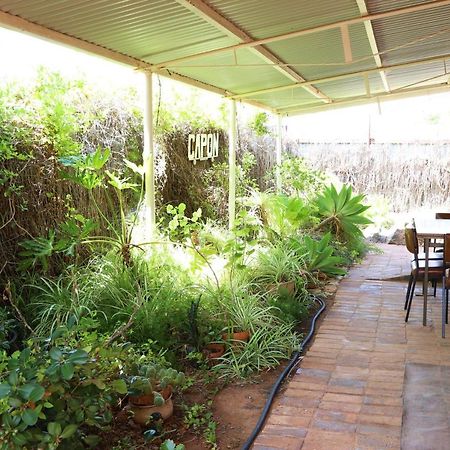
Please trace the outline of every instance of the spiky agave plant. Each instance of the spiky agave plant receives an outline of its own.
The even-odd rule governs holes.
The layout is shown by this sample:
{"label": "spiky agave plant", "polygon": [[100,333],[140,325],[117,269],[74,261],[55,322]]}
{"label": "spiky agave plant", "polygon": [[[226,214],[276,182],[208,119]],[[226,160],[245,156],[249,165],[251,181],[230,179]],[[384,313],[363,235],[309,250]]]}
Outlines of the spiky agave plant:
{"label": "spiky agave plant", "polygon": [[323,193],[317,197],[316,201],[319,215],[322,220],[316,229],[327,228],[333,232],[339,240],[350,241],[362,237],[362,231],[358,226],[373,223],[363,214],[370,206],[363,205],[362,202],[364,195],[353,195],[351,186],[343,185],[339,193],[333,184],[325,189]]}

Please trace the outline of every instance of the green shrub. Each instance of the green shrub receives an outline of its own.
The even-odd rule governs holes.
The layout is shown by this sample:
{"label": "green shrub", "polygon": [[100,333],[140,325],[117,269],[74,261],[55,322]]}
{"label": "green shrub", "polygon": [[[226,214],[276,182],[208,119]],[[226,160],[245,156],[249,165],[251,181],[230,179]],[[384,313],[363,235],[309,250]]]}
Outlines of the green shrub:
{"label": "green shrub", "polygon": [[250,275],[253,282],[267,288],[267,285],[275,285],[283,282],[294,281],[300,276],[299,271],[301,264],[299,256],[293,249],[289,247],[288,242],[280,241],[279,242],[260,249],[252,262]]}
{"label": "green shrub", "polygon": [[[299,197],[304,200],[308,201],[314,198],[324,187],[325,175],[321,172],[310,167],[305,159],[297,156],[293,156],[283,155],[283,160],[280,169],[280,173],[283,191],[286,195],[291,196]],[[271,175],[273,178],[273,173]]]}
{"label": "green shrub", "polygon": [[123,348],[116,346],[107,349],[98,342],[87,351],[81,346],[68,345],[71,339],[58,337],[59,329],[48,342],[38,343],[29,342],[25,348],[9,357],[2,355],[0,363],[0,410],[2,426],[0,430],[0,444],[2,449],[42,448],[53,449],[59,448],[74,449],[96,444],[100,440],[95,434],[95,428],[101,428],[109,423],[112,419],[111,407],[117,397],[126,393],[126,384],[118,378],[121,365],[129,356]]}
{"label": "green shrub", "polygon": [[275,367],[284,359],[288,359],[293,351],[298,348],[300,339],[292,330],[292,324],[284,324],[274,316],[271,322],[261,326],[254,331],[247,344],[240,346],[230,346],[224,356],[220,358],[220,364],[216,365],[214,369],[220,372],[220,377],[239,378],[244,378],[255,372]]}
{"label": "green shrub", "polygon": [[285,237],[297,232],[299,228],[306,227],[311,224],[311,220],[312,212],[309,204],[299,197],[292,197],[281,194],[279,195],[266,192],[253,192],[250,203],[259,207],[260,212],[261,222],[269,238],[273,241],[280,237]]}
{"label": "green shrub", "polygon": [[287,290],[279,289],[276,293],[268,294],[267,303],[275,308],[274,311],[275,315],[286,323],[299,323],[307,318],[312,302],[309,294],[305,287],[305,284],[298,280],[296,286],[296,290],[295,294],[291,294]]}

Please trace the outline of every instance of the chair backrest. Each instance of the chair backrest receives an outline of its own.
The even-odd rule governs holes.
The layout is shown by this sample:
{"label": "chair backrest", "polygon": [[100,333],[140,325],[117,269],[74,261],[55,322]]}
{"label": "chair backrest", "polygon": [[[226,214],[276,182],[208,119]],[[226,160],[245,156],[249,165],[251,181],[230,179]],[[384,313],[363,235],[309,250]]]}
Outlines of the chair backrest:
{"label": "chair backrest", "polygon": [[450,266],[450,234],[445,234],[444,241],[444,252],[443,256],[444,266],[449,268]]}
{"label": "chair backrest", "polygon": [[418,254],[419,248],[416,229],[415,227],[411,225],[407,225],[405,228],[405,242],[407,250],[411,253],[414,254],[416,260],[417,260],[417,256]]}
{"label": "chair backrest", "polygon": [[450,220],[450,213],[447,213],[443,212],[445,213],[438,212],[437,214],[436,212],[435,218],[437,219],[441,219]]}

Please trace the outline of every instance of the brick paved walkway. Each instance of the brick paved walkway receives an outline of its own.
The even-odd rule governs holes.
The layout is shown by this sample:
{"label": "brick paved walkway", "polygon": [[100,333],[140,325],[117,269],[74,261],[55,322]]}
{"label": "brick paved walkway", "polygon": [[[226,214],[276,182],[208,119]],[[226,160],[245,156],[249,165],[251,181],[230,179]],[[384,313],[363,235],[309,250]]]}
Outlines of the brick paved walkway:
{"label": "brick paved walkway", "polygon": [[383,245],[384,254],[369,255],[363,263],[355,267],[340,283],[334,304],[327,313],[312,345],[283,393],[278,396],[264,429],[255,442],[254,450],[282,449],[287,450],[366,450],[370,449],[437,450],[450,449],[450,331],[446,340],[440,338],[440,301],[429,297],[429,325],[422,327],[422,297],[415,296],[409,323],[405,327],[403,306],[407,283],[403,280],[391,280],[396,276],[408,274],[409,256],[403,247]]}

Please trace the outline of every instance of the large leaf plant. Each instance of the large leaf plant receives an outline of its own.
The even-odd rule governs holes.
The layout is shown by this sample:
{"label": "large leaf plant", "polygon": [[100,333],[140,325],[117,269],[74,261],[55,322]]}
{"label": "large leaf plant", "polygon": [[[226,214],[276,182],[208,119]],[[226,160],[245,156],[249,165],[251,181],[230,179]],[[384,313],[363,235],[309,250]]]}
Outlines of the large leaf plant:
{"label": "large leaf plant", "polygon": [[331,230],[340,241],[350,241],[360,239],[363,235],[360,226],[372,223],[363,213],[371,207],[363,204],[364,195],[353,195],[351,186],[343,185],[339,193],[333,184],[325,189],[323,193],[317,197],[316,202],[318,209],[318,213],[321,221],[316,228],[319,229],[325,228]]}

